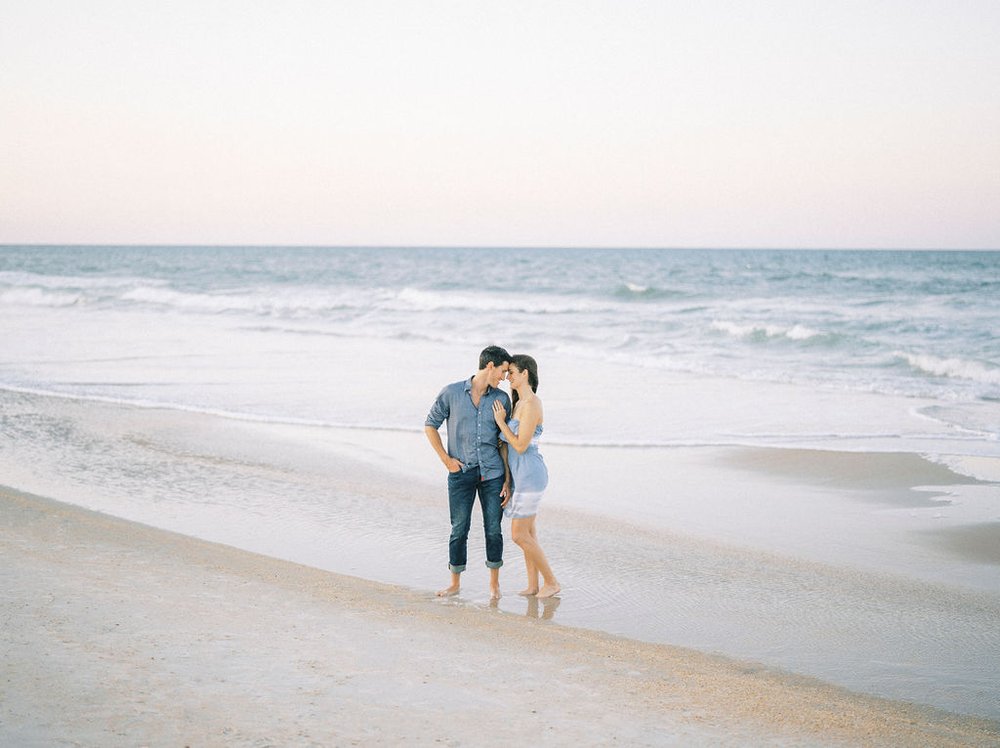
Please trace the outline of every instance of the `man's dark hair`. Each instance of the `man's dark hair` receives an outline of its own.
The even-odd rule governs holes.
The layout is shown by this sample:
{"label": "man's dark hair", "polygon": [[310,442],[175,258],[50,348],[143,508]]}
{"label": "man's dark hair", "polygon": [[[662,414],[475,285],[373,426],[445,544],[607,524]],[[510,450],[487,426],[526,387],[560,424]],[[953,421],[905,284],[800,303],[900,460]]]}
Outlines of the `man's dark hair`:
{"label": "man's dark hair", "polygon": [[481,352],[479,360],[479,370],[485,369],[489,363],[493,363],[497,367],[510,360],[511,356],[504,348],[497,346],[489,346]]}

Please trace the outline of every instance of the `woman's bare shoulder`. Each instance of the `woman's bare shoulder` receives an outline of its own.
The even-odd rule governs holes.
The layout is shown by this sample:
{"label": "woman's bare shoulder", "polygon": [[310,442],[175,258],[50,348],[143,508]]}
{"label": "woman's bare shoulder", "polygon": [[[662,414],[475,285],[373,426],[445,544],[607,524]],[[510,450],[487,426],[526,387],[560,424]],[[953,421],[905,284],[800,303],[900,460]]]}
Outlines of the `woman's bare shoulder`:
{"label": "woman's bare shoulder", "polygon": [[519,411],[521,420],[525,420],[529,417],[536,418],[540,421],[543,413],[542,402],[540,398],[536,395],[530,400],[519,405]]}

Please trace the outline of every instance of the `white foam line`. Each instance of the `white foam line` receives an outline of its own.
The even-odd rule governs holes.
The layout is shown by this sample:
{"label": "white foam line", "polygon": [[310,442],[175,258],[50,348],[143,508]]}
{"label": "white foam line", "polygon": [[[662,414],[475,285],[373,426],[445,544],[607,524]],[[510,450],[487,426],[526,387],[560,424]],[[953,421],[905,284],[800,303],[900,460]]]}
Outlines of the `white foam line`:
{"label": "white foam line", "polygon": [[149,400],[121,398],[97,395],[71,393],[5,384],[0,384],[0,391],[4,391],[83,402],[94,402],[154,410],[168,410],[206,415],[240,421],[280,425],[287,425],[342,429],[417,433],[419,429],[379,424],[370,424],[362,425],[289,417],[278,417],[252,414]]}

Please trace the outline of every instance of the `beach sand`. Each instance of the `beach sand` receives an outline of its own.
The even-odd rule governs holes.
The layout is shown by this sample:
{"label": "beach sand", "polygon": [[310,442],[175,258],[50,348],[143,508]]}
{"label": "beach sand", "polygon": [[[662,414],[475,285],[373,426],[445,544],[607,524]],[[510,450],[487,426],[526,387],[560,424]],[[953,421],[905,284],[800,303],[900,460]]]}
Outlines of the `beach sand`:
{"label": "beach sand", "polygon": [[148,745],[152,746],[417,744],[507,745],[516,740],[552,745],[1000,745],[1000,724],[863,695],[750,663],[563,626],[546,619],[558,600],[523,617],[479,604],[435,598],[432,593],[361,580],[180,535],[19,492],[0,489],[0,660],[0,742],[6,745]]}

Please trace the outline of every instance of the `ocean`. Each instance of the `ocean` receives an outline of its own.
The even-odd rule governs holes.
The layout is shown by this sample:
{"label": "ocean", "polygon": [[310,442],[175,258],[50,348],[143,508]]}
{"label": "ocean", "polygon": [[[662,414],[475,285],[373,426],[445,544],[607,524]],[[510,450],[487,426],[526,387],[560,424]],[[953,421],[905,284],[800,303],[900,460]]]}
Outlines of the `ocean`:
{"label": "ocean", "polygon": [[[447,510],[441,467],[423,438],[423,420],[441,386],[473,374],[481,348],[494,343],[537,358],[545,413],[544,453],[551,479],[538,521],[543,544],[563,587],[562,599],[541,608],[506,592],[498,610],[758,662],[870,693],[1000,720],[1000,556],[1000,252],[584,249],[0,246],[0,485],[323,569],[432,592],[446,583]],[[489,606],[475,519],[462,598],[451,603]],[[505,591],[520,589],[523,564],[508,537],[503,582]]]}
{"label": "ocean", "polygon": [[[367,428],[418,429],[437,387],[473,369],[479,349],[493,343],[535,356],[563,412],[547,427],[552,441],[577,444],[807,444],[869,449],[997,454],[1000,417],[1000,252],[500,249],[195,247],[7,247],[0,248],[0,387],[225,414],[246,418]],[[694,412],[659,412],[657,391],[690,385],[697,407]],[[729,398],[698,397],[706,379],[725,383]],[[830,406],[802,405],[815,392],[828,393]],[[865,412],[843,417],[853,398]],[[911,410],[925,419],[926,429],[912,427]]]}

